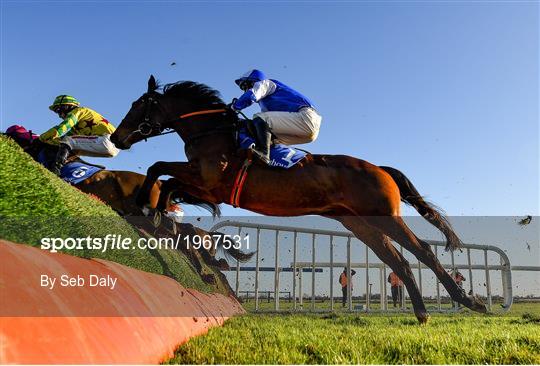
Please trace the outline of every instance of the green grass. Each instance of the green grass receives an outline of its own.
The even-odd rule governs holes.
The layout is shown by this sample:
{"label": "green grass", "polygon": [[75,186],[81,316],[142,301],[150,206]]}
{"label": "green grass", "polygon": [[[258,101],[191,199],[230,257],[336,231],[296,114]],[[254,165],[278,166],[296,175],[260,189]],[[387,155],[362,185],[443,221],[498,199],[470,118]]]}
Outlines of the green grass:
{"label": "green grass", "polygon": [[[39,247],[41,238],[46,237],[104,237],[108,234],[116,234],[136,240],[139,236],[135,230],[109,207],[72,187],[35,162],[12,141],[0,135],[0,238]],[[194,270],[188,259],[181,253],[169,250],[122,250],[116,249],[103,252],[95,250],[63,250],[64,253],[86,258],[99,258],[113,261],[128,266],[149,272],[167,275],[175,279],[184,286],[204,291],[216,291],[215,287],[208,286]],[[217,290],[224,291],[222,286]]]}
{"label": "green grass", "polygon": [[193,339],[179,348],[174,358],[168,363],[199,364],[348,364],[352,363],[371,364],[540,364],[540,304],[517,304],[507,316],[479,315],[467,312],[451,315],[434,314],[427,325],[419,325],[413,315],[394,314],[390,315],[372,314],[304,314],[272,315],[250,314],[229,320],[223,327],[211,329],[207,335]]}

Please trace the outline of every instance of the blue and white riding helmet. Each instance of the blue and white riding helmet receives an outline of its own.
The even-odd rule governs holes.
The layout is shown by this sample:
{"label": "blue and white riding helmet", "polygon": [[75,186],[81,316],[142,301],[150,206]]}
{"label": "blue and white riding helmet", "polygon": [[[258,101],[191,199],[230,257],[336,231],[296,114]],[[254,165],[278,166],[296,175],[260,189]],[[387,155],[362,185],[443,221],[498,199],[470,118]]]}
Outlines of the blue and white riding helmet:
{"label": "blue and white riding helmet", "polygon": [[248,81],[257,82],[266,79],[266,78],[265,74],[261,71],[256,69],[251,69],[253,70],[250,70],[244,74],[239,78],[235,80],[235,83],[239,86],[241,86],[244,82]]}

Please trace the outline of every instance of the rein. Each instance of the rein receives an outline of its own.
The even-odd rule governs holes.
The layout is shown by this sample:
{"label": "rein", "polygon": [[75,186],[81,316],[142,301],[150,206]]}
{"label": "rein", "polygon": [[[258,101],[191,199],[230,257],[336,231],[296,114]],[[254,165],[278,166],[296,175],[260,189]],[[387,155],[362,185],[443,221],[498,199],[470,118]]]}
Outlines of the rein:
{"label": "rein", "polygon": [[209,114],[216,113],[225,113],[227,110],[223,108],[223,109],[204,110],[200,111],[193,112],[181,115],[178,119],[182,119],[187,118],[192,116]]}
{"label": "rein", "polygon": [[[137,129],[129,133],[123,140],[124,141],[130,138],[133,134],[138,133],[143,136],[148,136],[152,134],[152,132],[158,130],[160,132],[152,137],[170,134],[176,132],[175,130],[169,127],[162,129],[160,123],[153,123],[150,118],[151,108],[152,105],[157,105],[159,108],[159,101],[149,96],[146,102],[144,121],[138,125]],[[167,121],[166,124],[168,125],[190,117],[209,114],[222,113],[226,113],[227,111],[224,107],[219,109],[214,109],[197,111],[188,113],[181,115],[177,118]],[[194,136],[190,141],[215,133],[220,133],[220,131],[209,131]],[[161,132],[165,129],[171,129],[171,131]],[[147,141],[146,137],[143,140]]]}

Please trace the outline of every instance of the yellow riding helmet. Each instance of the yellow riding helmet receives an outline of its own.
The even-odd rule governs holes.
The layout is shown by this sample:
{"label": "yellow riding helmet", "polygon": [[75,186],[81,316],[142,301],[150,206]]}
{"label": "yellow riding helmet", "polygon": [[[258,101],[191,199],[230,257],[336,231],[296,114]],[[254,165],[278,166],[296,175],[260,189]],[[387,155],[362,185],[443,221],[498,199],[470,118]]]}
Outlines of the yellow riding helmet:
{"label": "yellow riding helmet", "polygon": [[80,104],[74,97],[67,95],[60,95],[55,98],[53,104],[48,108],[53,111],[58,107],[64,105],[69,105],[74,106],[79,108]]}

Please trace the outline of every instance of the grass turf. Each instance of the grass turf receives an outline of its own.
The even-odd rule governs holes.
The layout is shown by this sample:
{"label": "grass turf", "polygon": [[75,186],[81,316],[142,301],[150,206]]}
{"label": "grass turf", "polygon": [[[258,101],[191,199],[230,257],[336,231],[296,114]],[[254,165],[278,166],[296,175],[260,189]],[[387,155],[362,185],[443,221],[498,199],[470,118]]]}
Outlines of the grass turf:
{"label": "grass turf", "polygon": [[178,349],[174,358],[168,363],[196,364],[410,364],[540,364],[540,304],[516,304],[506,316],[479,315],[467,312],[451,315],[434,314],[428,324],[420,326],[413,315],[347,314],[267,315],[251,314],[229,320],[223,327],[211,329],[207,335],[193,339]]}
{"label": "grass turf", "polygon": [[[62,181],[23,152],[19,146],[8,138],[0,136],[0,238],[39,247],[42,237],[68,237],[83,238],[90,236],[94,238],[103,237],[108,234],[117,234],[137,240],[139,236],[134,229],[108,206]],[[107,259],[131,267],[153,273],[168,275],[187,287],[205,291],[225,290],[222,286],[213,287],[203,282],[201,278],[194,270],[188,259],[180,252],[168,250],[144,250],[138,249],[126,250],[116,249],[104,251],[70,249],[61,252],[81,257]]]}

